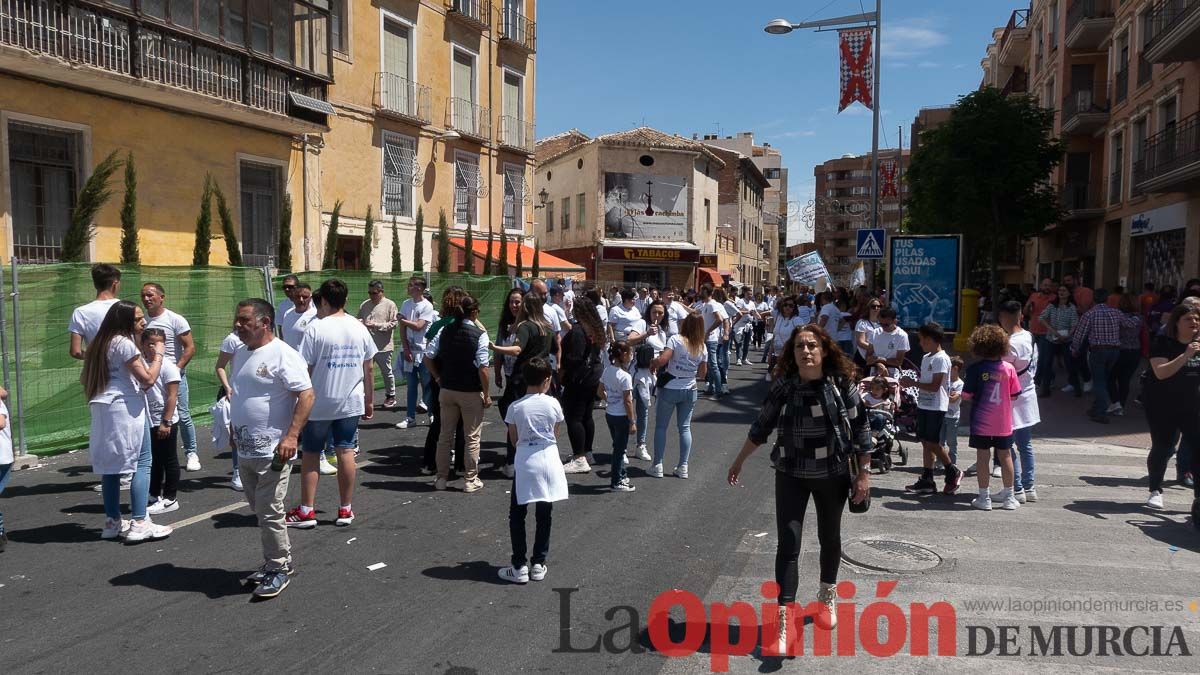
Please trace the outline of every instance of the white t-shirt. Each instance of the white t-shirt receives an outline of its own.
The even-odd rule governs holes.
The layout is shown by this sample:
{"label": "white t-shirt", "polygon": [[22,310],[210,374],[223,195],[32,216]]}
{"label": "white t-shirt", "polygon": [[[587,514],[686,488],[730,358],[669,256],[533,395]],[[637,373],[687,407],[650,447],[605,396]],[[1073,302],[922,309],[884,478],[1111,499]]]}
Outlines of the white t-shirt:
{"label": "white t-shirt", "polygon": [[607,307],[603,304],[597,304],[596,309],[600,319],[603,326],[607,326],[608,322],[608,311]]}
{"label": "white t-shirt", "polygon": [[542,501],[549,502],[565,500],[569,497],[565,471],[557,447],[554,428],[565,420],[559,401],[544,394],[530,394],[513,403],[508,410],[504,421],[517,427],[518,439],[514,464],[515,474],[513,486],[513,494],[518,505]]}
{"label": "white t-shirt", "polygon": [[361,416],[365,411],[363,363],[371,361],[378,350],[368,330],[356,318],[346,314],[328,316],[313,324],[306,333],[300,345],[299,354],[312,370],[312,382],[315,400],[309,419],[316,421],[335,420]]}
{"label": "white t-shirt", "polygon": [[[706,340],[709,342],[719,341],[721,333],[721,325],[723,321],[729,318],[727,313],[722,304],[711,298],[706,302],[702,303],[699,310],[707,333]],[[710,326],[714,326],[711,330],[707,330]]]}
{"label": "white t-shirt", "polygon": [[302,313],[297,312],[294,307],[289,309],[280,320],[282,340],[294,350],[298,350],[301,341],[307,329],[317,318],[317,313],[314,304],[310,302],[308,310]]}
{"label": "white t-shirt", "polygon": [[911,348],[907,332],[897,326],[891,333],[882,329],[874,334],[870,340],[875,356],[880,359],[892,359],[900,351],[907,351]]}
{"label": "white t-shirt", "polygon": [[779,353],[796,328],[806,325],[811,322],[803,321],[799,315],[794,315],[791,317],[786,317],[781,314],[775,314],[774,324],[772,330],[772,337],[775,353]]}
{"label": "white t-shirt", "polygon": [[278,323],[284,315],[290,310],[294,309],[295,305],[293,301],[285,296],[284,299],[279,302],[275,309],[275,312]]}
{"label": "white t-shirt", "polygon": [[835,303],[830,302],[821,307],[819,316],[827,318],[825,325],[826,330],[836,341],[849,340],[852,336],[852,331],[850,330],[846,316]]}
{"label": "white t-shirt", "polygon": [[965,382],[960,378],[952,381],[949,386],[947,392],[949,394],[958,394],[960,398],[949,402],[945,417],[954,418],[960,417],[961,400],[961,396]]}
{"label": "white t-shirt", "polygon": [[622,304],[617,304],[609,312],[609,322],[612,326],[614,335],[618,337],[626,335],[629,326],[632,322],[642,318],[641,312],[636,307],[627,308]]}
{"label": "white t-shirt", "polygon": [[702,346],[698,355],[693,356],[688,350],[687,345],[683,338],[677,334],[667,339],[666,348],[672,350],[672,355],[666,367],[668,372],[675,378],[666,384],[665,389],[694,389],[696,385],[696,375],[701,363],[707,362],[707,346]]}
{"label": "white t-shirt", "polygon": [[[855,329],[855,333],[863,333],[868,344],[870,344],[875,334],[881,330],[879,324],[868,319],[860,319],[857,323]],[[865,349],[856,345],[857,352],[865,360],[867,355]]]}
{"label": "white t-shirt", "polygon": [[68,328],[70,333],[81,335],[88,344],[95,338],[100,326],[112,305],[118,302],[118,298],[108,300],[96,300],[75,309],[72,314]]}
{"label": "white t-shirt", "polygon": [[744,326],[748,324],[748,320],[743,317],[739,318],[740,306],[734,301],[728,300],[722,305],[731,321],[731,333],[739,331]]}
{"label": "white t-shirt", "polygon": [[400,314],[404,319],[411,321],[424,320],[428,322],[424,328],[420,330],[405,329],[408,346],[416,362],[421,361],[417,357],[424,353],[426,345],[426,335],[430,324],[435,321],[435,313],[432,303],[422,298],[419,302],[415,302],[410,298],[401,303]]}
{"label": "white t-shirt", "polygon": [[633,376],[626,370],[610,364],[605,368],[600,381],[604,388],[607,402],[606,415],[618,417],[626,417],[624,402],[624,393],[633,391]]}
{"label": "white t-shirt", "polygon": [[297,352],[280,339],[274,339],[254,351],[243,345],[235,350],[230,366],[230,379],[237,405],[231,407],[230,420],[233,430],[235,446],[240,457],[253,458],[269,458],[291,425],[297,394],[312,387],[306,364]]}
{"label": "white t-shirt", "polygon": [[688,308],[684,304],[677,301],[672,301],[667,309],[668,329],[669,335],[677,335],[679,332],[679,325],[689,314]]}
{"label": "white t-shirt", "polygon": [[[638,319],[629,323],[624,333],[619,335],[618,339],[628,340],[630,336],[634,333],[641,335],[647,333],[647,325],[645,319]],[[636,346],[633,346],[633,347],[636,352]]]}
{"label": "white t-shirt", "polygon": [[241,339],[237,336],[236,332],[232,332],[223,339],[220,348],[220,353],[233,354],[237,348],[243,346]]}
{"label": "white t-shirt", "polygon": [[182,354],[184,347],[178,336],[190,333],[192,329],[188,321],[182,316],[168,309],[164,310],[158,317],[146,317],[146,328],[158,328],[164,331],[166,337],[165,348],[166,357],[174,363],[178,363],[178,357]]}
{"label": "white t-shirt", "polygon": [[798,305],[795,311],[795,315],[799,318],[800,324],[798,325],[807,325],[813,322],[815,311],[811,305]]}
{"label": "white t-shirt", "polygon": [[561,307],[551,302],[547,302],[543,308],[544,317],[551,326],[551,329],[561,337],[570,331],[570,323],[567,318],[565,310]]}
{"label": "white t-shirt", "polygon": [[947,412],[949,401],[949,383],[951,366],[950,358],[943,349],[936,352],[923,355],[920,371],[920,383],[931,383],[939,372],[944,374],[939,388],[934,391],[928,391],[918,388],[918,409]]}
{"label": "white t-shirt", "polygon": [[518,444],[556,444],[555,426],[566,421],[559,401],[545,394],[529,394],[514,402],[509,408],[504,421],[517,427]]}
{"label": "white t-shirt", "polygon": [[0,431],[0,466],[8,465],[14,463],[14,457],[11,432],[12,420],[8,410],[4,402],[0,399],[0,414],[5,417],[5,425]]}
{"label": "white t-shirt", "polygon": [[1040,422],[1040,413],[1034,380],[1036,375],[1037,349],[1031,331],[1021,330],[1009,336],[1010,351],[1003,359],[1011,364],[1018,374],[1021,391],[1017,399],[1013,401],[1013,429],[1021,429],[1032,426]]}
{"label": "white t-shirt", "polygon": [[107,362],[108,380],[105,390],[91,399],[91,402],[112,403],[116,398],[128,396],[140,396],[143,392],[142,388],[128,367],[128,363],[133,359],[141,356],[141,352],[132,340],[122,335],[115,335],[109,342],[107,354]]}
{"label": "white t-shirt", "polygon": [[[164,412],[167,387],[170,383],[179,383],[183,377],[174,362],[168,359],[164,359],[160,369],[159,376],[153,385],[146,392],[148,409],[150,416],[150,423],[152,427],[161,424]],[[173,425],[179,422],[178,400],[169,423]]]}

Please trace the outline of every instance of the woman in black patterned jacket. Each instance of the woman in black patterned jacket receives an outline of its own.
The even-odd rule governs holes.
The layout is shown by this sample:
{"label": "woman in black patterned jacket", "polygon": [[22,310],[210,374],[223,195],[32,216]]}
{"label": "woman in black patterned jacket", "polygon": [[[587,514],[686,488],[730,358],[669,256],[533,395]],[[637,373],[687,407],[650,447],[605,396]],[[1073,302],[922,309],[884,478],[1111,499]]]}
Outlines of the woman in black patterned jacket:
{"label": "woman in black patterned jacket", "polygon": [[[841,554],[841,520],[848,497],[858,504],[868,496],[871,443],[865,409],[853,378],[854,365],[824,329],[814,324],[796,328],[779,356],[774,379],[757,420],[751,425],[747,439],[728,472],[729,484],[736,485],[745,460],[779,428],[771,456],[775,474],[778,541],[774,574],[780,589],[779,650],[784,650],[788,604],[794,608],[798,581],[797,563],[800,551],[804,516],[810,496],[815,504],[820,548],[820,590],[817,601],[823,606],[815,621],[819,627],[831,629],[836,623],[834,590]],[[853,461],[858,465],[857,477],[852,479],[849,463]]]}

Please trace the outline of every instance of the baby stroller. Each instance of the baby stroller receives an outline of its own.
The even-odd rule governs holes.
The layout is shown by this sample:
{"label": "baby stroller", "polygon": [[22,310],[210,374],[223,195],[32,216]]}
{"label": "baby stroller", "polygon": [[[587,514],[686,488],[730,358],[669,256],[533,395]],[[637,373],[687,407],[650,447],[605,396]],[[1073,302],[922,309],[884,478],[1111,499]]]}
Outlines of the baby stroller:
{"label": "baby stroller", "polygon": [[[883,408],[867,408],[867,415],[872,441],[871,468],[878,470],[881,474],[889,472],[894,464],[905,465],[908,461],[908,452],[899,438],[900,429],[897,425],[896,416],[900,408],[902,396],[897,381],[887,377],[888,383],[887,399],[891,399],[893,411]],[[870,389],[874,378],[866,378],[859,383],[864,394]],[[899,459],[894,462],[892,456],[893,451],[897,453]]]}
{"label": "baby stroller", "polygon": [[[886,376],[896,393],[897,397],[895,408],[893,413],[894,423],[899,433],[903,433],[911,439],[915,439],[916,435],[917,405],[917,391],[916,387],[903,388],[899,386],[900,379],[906,378],[919,379],[919,368],[910,361],[906,359],[899,368]],[[860,382],[865,394],[869,388],[872,377],[868,377]]]}

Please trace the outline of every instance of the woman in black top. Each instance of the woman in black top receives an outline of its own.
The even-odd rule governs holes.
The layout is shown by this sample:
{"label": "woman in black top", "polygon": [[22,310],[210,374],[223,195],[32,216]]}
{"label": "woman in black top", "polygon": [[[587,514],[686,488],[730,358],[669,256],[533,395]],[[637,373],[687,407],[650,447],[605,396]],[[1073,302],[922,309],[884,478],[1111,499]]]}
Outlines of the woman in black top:
{"label": "woman in black top", "polygon": [[[527,387],[522,374],[523,365],[535,357],[546,358],[553,344],[553,334],[543,312],[545,298],[536,292],[528,292],[523,296],[515,325],[511,329],[516,338],[512,345],[504,346],[493,343],[489,346],[499,355],[515,357],[512,372],[509,376],[499,406],[506,413],[511,403],[525,396]],[[506,477],[512,478],[516,449],[506,435],[506,460],[502,470]]]}
{"label": "woman in black top", "polygon": [[[1143,377],[1143,401],[1151,436],[1151,449],[1147,460],[1150,495],[1146,506],[1163,509],[1162,488],[1163,478],[1178,436],[1192,448],[1200,448],[1200,323],[1200,312],[1186,305],[1174,307],[1167,320],[1164,335],[1153,341],[1150,351],[1150,365]],[[1192,506],[1193,525],[1200,529],[1200,486],[1194,486],[1195,491]],[[1193,453],[1191,471],[1195,475],[1197,454]]]}
{"label": "woman in black top", "polygon": [[[814,324],[795,329],[779,356],[774,379],[757,420],[751,425],[747,439],[728,472],[728,483],[736,485],[746,459],[780,427],[771,455],[775,473],[775,496],[778,539],[774,573],[780,589],[780,646],[784,644],[787,605],[794,606],[798,582],[797,562],[799,557],[804,516],[810,496],[815,504],[820,552],[820,591],[817,599],[826,608],[815,618],[819,627],[831,629],[836,623],[834,590],[841,556],[841,518],[853,485],[853,502],[859,503],[868,497],[871,442],[866,412],[854,379],[854,366],[825,330]],[[852,480],[849,462],[857,462],[857,477]]]}
{"label": "woman in black top", "polygon": [[603,370],[603,360],[601,356],[606,336],[596,305],[589,301],[574,302],[573,313],[576,323],[562,340],[562,362],[560,366],[560,377],[563,387],[561,401],[572,451],[572,459],[567,462],[565,467],[566,473],[586,473],[590,471],[587,455],[591,452],[595,431],[593,416],[593,405]]}

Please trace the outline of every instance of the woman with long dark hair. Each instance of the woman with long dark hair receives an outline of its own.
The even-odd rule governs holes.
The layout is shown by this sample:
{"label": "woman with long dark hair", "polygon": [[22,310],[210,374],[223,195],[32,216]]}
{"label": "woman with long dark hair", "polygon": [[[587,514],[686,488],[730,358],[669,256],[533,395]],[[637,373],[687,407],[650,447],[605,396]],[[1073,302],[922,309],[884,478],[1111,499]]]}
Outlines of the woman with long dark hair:
{"label": "woman with long dark hair", "polygon": [[[527,387],[522,374],[524,364],[535,357],[546,358],[553,346],[554,334],[544,315],[545,298],[538,293],[530,292],[523,295],[515,319],[515,323],[511,329],[513,337],[510,345],[491,344],[491,348],[497,355],[513,358],[512,370],[508,378],[500,406],[505,413],[511,403],[525,396]],[[506,458],[502,469],[505,476],[511,478],[514,474],[513,464],[515,460],[516,448],[506,435]]]}
{"label": "woman with long dark hair", "polygon": [[[824,606],[815,620],[820,627],[830,629],[836,624],[834,589],[841,557],[841,520],[848,497],[858,504],[868,497],[871,443],[869,426],[854,375],[854,367],[829,334],[820,327],[812,324],[794,330],[780,354],[775,377],[757,420],[751,426],[745,443],[728,471],[728,483],[736,485],[746,459],[779,428],[779,433],[770,457],[775,470],[775,497],[778,538],[774,575],[779,586],[779,634],[781,651],[786,643],[787,614],[794,612],[798,579],[797,563],[800,552],[804,517],[810,497],[815,504],[820,548],[820,588],[817,599]],[[851,462],[857,465],[856,478],[851,476]]]}
{"label": "woman with long dark hair", "polygon": [[[166,538],[172,533],[172,528],[153,523],[147,513],[152,453],[147,402],[144,390],[153,385],[158,378],[165,354],[165,344],[159,341],[155,346],[151,363],[147,365],[138,346],[138,340],[146,322],[139,306],[127,301],[119,301],[111,306],[93,341],[88,345],[81,377],[91,416],[89,452],[94,472],[101,475],[102,494],[106,521],[101,536],[105,539],[125,538],[127,542]],[[119,475],[132,473],[131,494],[132,523],[121,520]]]}
{"label": "woman with long dark hair", "polygon": [[[431,421],[426,435],[421,473],[426,476],[436,474],[436,450],[441,431],[440,385],[430,377],[429,387],[430,399],[428,406]],[[455,314],[462,301],[467,295],[462,286],[452,285],[444,290],[441,305],[440,318],[431,324],[426,334],[427,345],[447,326],[456,322]],[[464,465],[465,435],[460,418],[455,430],[454,453],[454,470],[459,474],[463,473]]]}
{"label": "woman with long dark hair", "polygon": [[595,428],[592,410],[604,365],[601,355],[606,341],[605,329],[595,304],[587,301],[575,303],[573,309],[575,324],[562,341],[562,362],[560,366],[560,377],[563,387],[561,402],[566,420],[568,435],[572,451],[572,458],[565,463],[565,473],[586,473],[590,471],[589,457],[594,440]]}
{"label": "woman with long dark hair", "polygon": [[680,332],[667,340],[665,348],[653,362],[651,368],[659,373],[658,404],[655,418],[654,451],[650,473],[652,477],[663,478],[663,464],[666,448],[666,436],[671,417],[675,415],[680,441],[679,461],[672,473],[677,477],[687,479],[692,444],[691,419],[698,396],[697,382],[705,379],[709,362],[704,320],[699,313],[688,315],[679,325]]}
{"label": "woman with long dark hair", "polygon": [[630,343],[636,345],[634,363],[634,386],[633,395],[636,412],[636,431],[637,457],[642,460],[651,460],[647,447],[649,413],[652,403],[652,395],[655,385],[655,376],[651,368],[653,362],[665,349],[669,331],[669,322],[666,312],[666,307],[662,301],[656,300],[647,306],[644,314],[646,326],[644,332],[639,335],[636,342],[631,338]]}
{"label": "woman with long dark hair", "polygon": [[853,361],[857,366],[866,371],[868,353],[871,348],[871,340],[881,329],[879,318],[883,306],[882,301],[877,298],[865,296],[863,303],[858,308],[856,312],[858,319],[854,329],[853,336],[855,349],[853,353]]}
{"label": "woman with long dark hair", "polygon": [[[1200,312],[1186,305],[1179,305],[1170,312],[1165,324],[1165,334],[1154,340],[1150,353],[1150,365],[1143,376],[1143,402],[1151,437],[1151,448],[1147,461],[1150,495],[1146,506],[1155,509],[1164,509],[1162,490],[1163,478],[1178,437],[1191,448],[1200,448],[1200,379]],[[1191,511],[1194,527],[1200,529],[1200,484],[1195,484]],[[1192,454],[1191,472],[1195,476],[1197,454]]]}
{"label": "woman with long dark hair", "polygon": [[1075,392],[1078,397],[1082,395],[1076,363],[1069,353],[1071,337],[1078,322],[1079,315],[1070,290],[1065,286],[1060,286],[1055,296],[1038,318],[1047,326],[1046,338],[1049,343],[1052,353],[1046,360],[1045,372],[1040,371],[1036,374],[1041,381],[1041,396],[1046,397],[1051,395],[1054,384],[1054,376],[1055,360],[1060,357],[1065,363],[1068,375],[1069,383],[1065,391],[1069,393]]}

